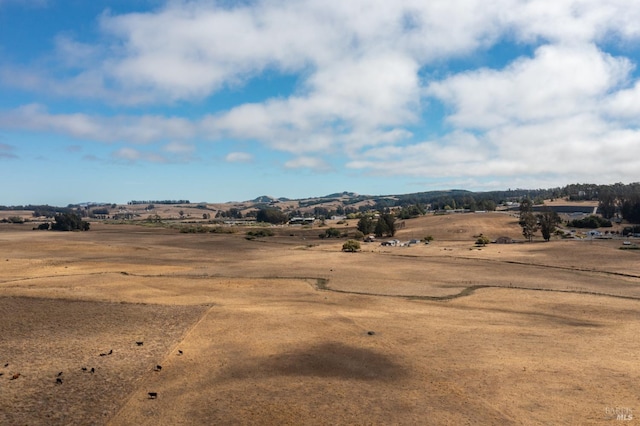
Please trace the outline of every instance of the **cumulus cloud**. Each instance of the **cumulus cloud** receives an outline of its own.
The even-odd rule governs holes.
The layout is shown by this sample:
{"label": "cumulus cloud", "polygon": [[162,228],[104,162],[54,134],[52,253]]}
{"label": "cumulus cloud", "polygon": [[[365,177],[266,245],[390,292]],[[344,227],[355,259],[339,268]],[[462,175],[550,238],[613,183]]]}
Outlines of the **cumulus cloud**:
{"label": "cumulus cloud", "polygon": [[433,96],[453,107],[454,111],[447,119],[456,126],[486,129],[512,122],[525,122],[566,117],[599,109],[599,102],[628,79],[633,66],[627,58],[615,58],[601,51],[594,44],[578,45],[545,45],[537,49],[533,58],[521,58],[502,70],[482,69],[458,74],[444,80],[430,84],[425,94]]}
{"label": "cumulus cloud", "polygon": [[461,175],[476,178],[476,186],[489,177],[499,177],[503,182],[514,176],[525,177],[531,182],[552,182],[557,185],[568,180],[591,181],[594,176],[605,181],[630,181],[638,178],[632,170],[640,168],[640,120],[632,114],[637,103],[634,97],[638,84],[629,87],[633,65],[628,58],[610,56],[592,44],[582,45],[544,45],[537,49],[532,58],[521,58],[502,69],[482,69],[463,72],[430,84],[425,90],[426,95],[437,99],[448,107],[447,120],[455,130],[436,139],[418,143],[365,150],[361,159],[348,162],[348,168],[367,169],[379,174],[453,179]]}
{"label": "cumulus cloud", "polygon": [[[38,66],[2,65],[0,72],[4,84],[54,95],[98,99],[129,107],[132,115],[102,116],[79,113],[55,113],[35,103],[0,113],[0,127],[61,133],[81,139],[132,144],[165,143],[155,155],[131,145],[114,152],[114,158],[129,161],[167,161],[167,157],[191,158],[197,147],[191,140],[250,140],[295,157],[283,166],[324,171],[331,169],[324,156],[343,156],[351,169],[376,173],[452,179],[462,175],[488,183],[512,176],[554,175],[559,168],[573,180],[593,172],[620,180],[636,179],[631,170],[638,167],[640,86],[634,74],[638,59],[607,53],[607,46],[637,42],[640,37],[640,8],[629,6],[628,0],[452,0],[445,2],[366,0],[268,0],[236,3],[175,0],[148,12],[124,14],[104,13],[99,20],[100,41],[92,44],[62,34],[55,39],[55,73]],[[227,87],[240,89],[266,72],[299,77],[295,90],[282,96],[234,105],[224,110],[187,119],[179,116],[139,115],[136,108],[151,104],[170,106],[211,98]],[[482,54],[500,42],[529,47],[534,54],[509,59],[507,66],[458,71],[449,61]],[[428,128],[431,103],[444,105],[445,125]],[[225,157],[228,162],[251,161],[246,153],[232,152]]]}

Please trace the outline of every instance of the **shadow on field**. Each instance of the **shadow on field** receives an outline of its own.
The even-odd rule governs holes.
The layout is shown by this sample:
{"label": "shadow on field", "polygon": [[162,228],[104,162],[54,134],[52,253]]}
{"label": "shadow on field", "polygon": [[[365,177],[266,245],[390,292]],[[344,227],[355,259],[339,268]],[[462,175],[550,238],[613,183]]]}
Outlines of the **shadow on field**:
{"label": "shadow on field", "polygon": [[302,349],[250,360],[232,367],[221,373],[225,379],[240,379],[261,376],[265,377],[274,376],[301,376],[335,378],[350,380],[381,381],[391,381],[401,379],[408,375],[407,369],[386,356],[369,349],[354,347],[341,343],[326,343]]}

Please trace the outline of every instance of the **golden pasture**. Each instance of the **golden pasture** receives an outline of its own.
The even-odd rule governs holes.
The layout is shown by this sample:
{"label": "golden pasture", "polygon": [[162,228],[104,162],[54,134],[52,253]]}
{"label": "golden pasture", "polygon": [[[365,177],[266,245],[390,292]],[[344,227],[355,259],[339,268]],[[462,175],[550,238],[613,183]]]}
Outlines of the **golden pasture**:
{"label": "golden pasture", "polygon": [[30,225],[0,225],[0,425],[99,424],[120,425],[305,424],[608,424],[620,413],[640,416],[640,257],[640,251],[620,250],[621,240],[554,241],[474,247],[475,235],[521,237],[516,218],[503,213],[427,216],[405,221],[399,240],[434,236],[432,244],[390,248],[364,242],[360,253],[341,253],[342,240],[318,239],[323,228],[276,227],[276,236],[248,241],[241,230],[233,234],[183,234],[171,229],[95,223],[89,232],[32,231]]}

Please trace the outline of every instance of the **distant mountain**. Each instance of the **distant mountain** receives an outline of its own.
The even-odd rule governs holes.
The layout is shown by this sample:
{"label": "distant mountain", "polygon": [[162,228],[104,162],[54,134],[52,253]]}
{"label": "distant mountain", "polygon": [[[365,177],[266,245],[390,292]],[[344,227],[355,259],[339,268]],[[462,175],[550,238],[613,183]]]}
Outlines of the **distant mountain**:
{"label": "distant mountain", "polygon": [[282,201],[282,199],[277,199],[273,197],[265,195],[263,195],[251,200],[251,202],[256,203],[261,203],[259,204],[265,203],[269,203],[277,200]]}
{"label": "distant mountain", "polygon": [[330,198],[349,197],[358,197],[358,194],[353,192],[343,191],[345,192],[340,193],[336,193],[324,196],[318,198]]}

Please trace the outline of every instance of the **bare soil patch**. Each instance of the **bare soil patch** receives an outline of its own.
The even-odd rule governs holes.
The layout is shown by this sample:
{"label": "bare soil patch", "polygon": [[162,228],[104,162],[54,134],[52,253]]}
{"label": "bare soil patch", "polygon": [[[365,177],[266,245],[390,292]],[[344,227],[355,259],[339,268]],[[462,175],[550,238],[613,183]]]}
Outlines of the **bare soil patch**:
{"label": "bare soil patch", "polygon": [[[145,376],[153,373],[152,369],[168,355],[186,332],[206,310],[207,306],[172,306],[110,303],[19,297],[0,297],[0,314],[3,331],[0,335],[0,361],[1,365],[0,424],[6,425],[29,424],[102,424],[115,414],[128,395]],[[20,375],[16,380],[9,380],[16,374]]]}

